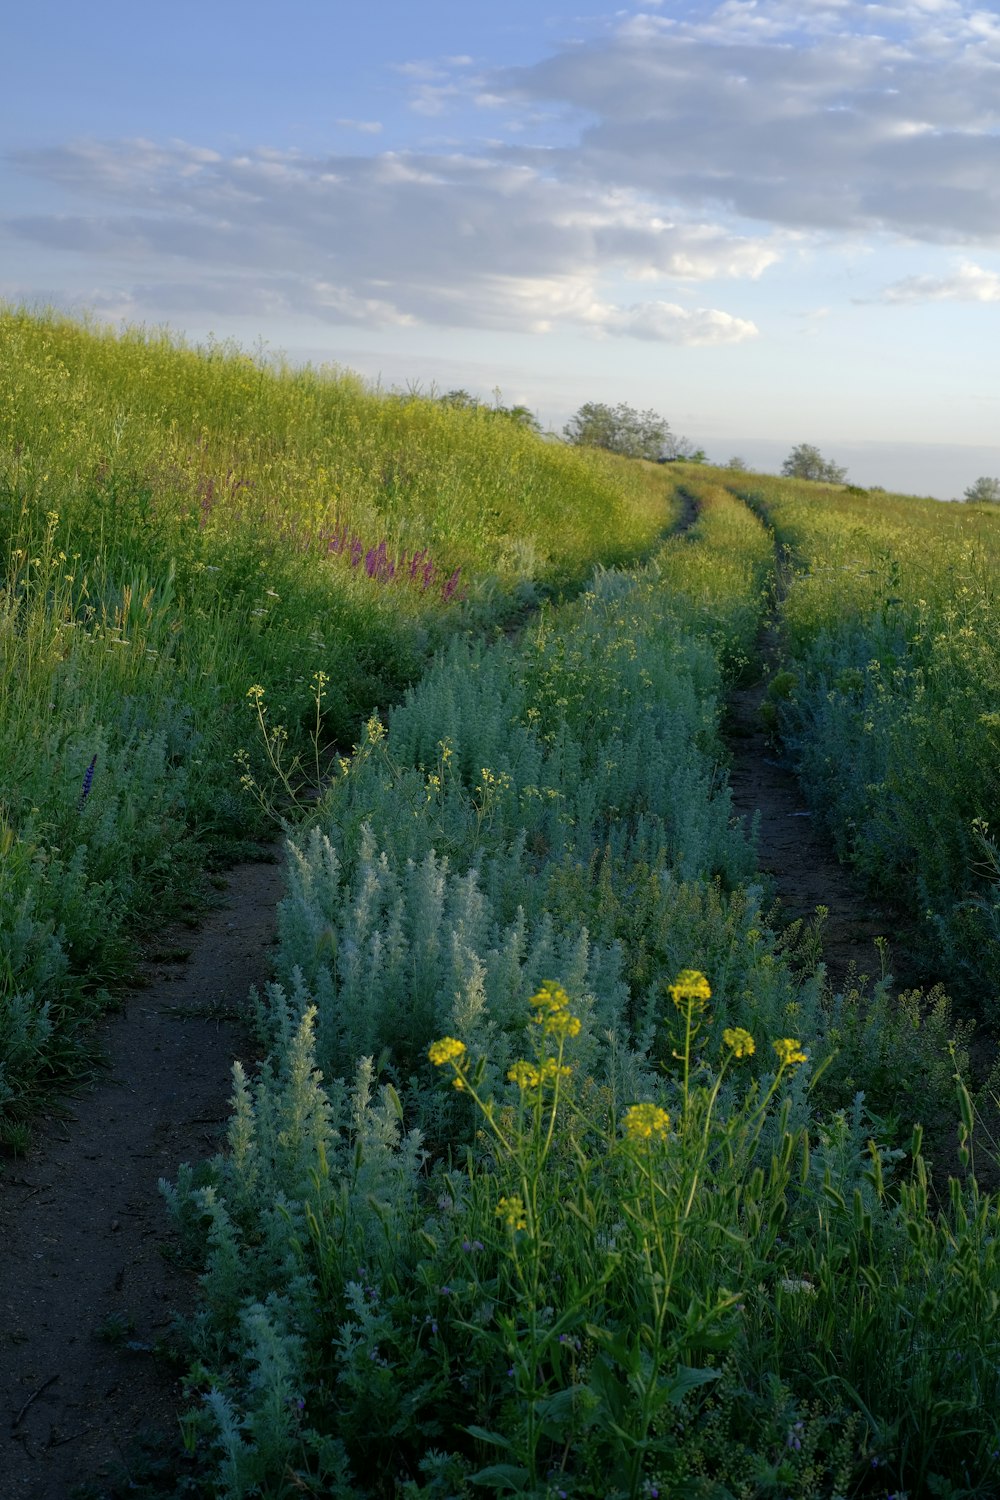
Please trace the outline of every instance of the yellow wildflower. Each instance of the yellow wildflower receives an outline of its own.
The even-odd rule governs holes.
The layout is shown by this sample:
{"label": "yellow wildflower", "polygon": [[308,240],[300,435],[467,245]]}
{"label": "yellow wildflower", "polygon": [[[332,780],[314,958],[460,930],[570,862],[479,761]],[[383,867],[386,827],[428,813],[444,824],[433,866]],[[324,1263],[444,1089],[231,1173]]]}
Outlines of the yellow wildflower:
{"label": "yellow wildflower", "polygon": [[520,1089],[524,1090],[538,1086],[541,1081],[541,1076],[537,1067],[525,1060],[519,1060],[508,1070],[507,1077],[510,1081],[516,1083]]}
{"label": "yellow wildflower", "polygon": [[801,1045],[797,1039],[783,1038],[774,1042],[773,1046],[783,1067],[807,1061],[807,1054],[801,1049]]}
{"label": "yellow wildflower", "polygon": [[578,1036],[583,1026],[580,1020],[569,1011],[570,999],[562,987],[552,981],[546,981],[529,1001],[529,1005],[535,1010],[534,1021],[543,1027],[545,1034],[565,1038]]}
{"label": "yellow wildflower", "polygon": [[429,1060],[436,1066],[441,1066],[450,1062],[457,1063],[463,1059],[467,1050],[465,1045],[461,1040],[451,1037],[444,1037],[431,1045],[428,1051]]}
{"label": "yellow wildflower", "polygon": [[666,1140],[670,1127],[670,1116],[665,1110],[651,1103],[644,1103],[631,1106],[626,1112],[623,1121],[626,1137],[633,1141],[647,1141],[653,1139]]}
{"label": "yellow wildflower", "polygon": [[755,1043],[751,1034],[743,1028],[726,1028],[723,1032],[722,1036],[724,1044],[731,1048],[736,1058],[751,1057],[755,1051]]}
{"label": "yellow wildflower", "polygon": [[528,1228],[523,1200],[518,1194],[510,1197],[501,1197],[496,1208],[496,1215],[512,1232]]}
{"label": "yellow wildflower", "polygon": [[668,987],[674,1005],[679,1009],[683,1009],[688,1002],[694,1010],[703,1010],[707,1002],[711,997],[711,990],[705,975],[699,971],[684,968],[678,976],[675,982]]}
{"label": "yellow wildflower", "polygon": [[536,994],[530,998],[529,1005],[538,1012],[535,1019],[540,1021],[546,1015],[569,1009],[570,1003],[569,997],[561,986],[551,981],[545,981],[540,987]]}
{"label": "yellow wildflower", "polygon": [[519,1060],[508,1070],[507,1078],[523,1090],[538,1088],[571,1076],[572,1070],[570,1066],[558,1063],[555,1057],[547,1057],[539,1067],[526,1060]]}
{"label": "yellow wildflower", "polygon": [[582,1024],[579,1018],[566,1011],[561,1011],[550,1014],[543,1019],[543,1028],[546,1035],[564,1038],[579,1036],[582,1028]]}

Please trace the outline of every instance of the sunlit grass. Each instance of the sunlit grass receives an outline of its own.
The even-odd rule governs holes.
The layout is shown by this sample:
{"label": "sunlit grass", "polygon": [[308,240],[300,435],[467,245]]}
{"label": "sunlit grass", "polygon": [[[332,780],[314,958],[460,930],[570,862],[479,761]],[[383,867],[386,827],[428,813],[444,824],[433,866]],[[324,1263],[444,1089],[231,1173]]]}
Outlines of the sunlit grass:
{"label": "sunlit grass", "polygon": [[880,889],[906,901],[920,919],[929,957],[952,984],[961,979],[976,1008],[994,1015],[1000,968],[1000,906],[983,842],[1000,802],[1000,667],[996,647],[1000,634],[1000,507],[957,505],[874,492],[862,497],[831,487],[754,479],[741,487],[773,527],[790,566],[790,583],[780,612],[792,672],[781,714],[807,793],[825,813],[840,849]]}
{"label": "sunlit grass", "polygon": [[[26,1040],[7,1049],[0,1104],[50,1067],[55,1002],[82,974],[94,986],[124,971],[123,930],[164,920],[205,860],[266,832],[259,805],[240,790],[242,764],[259,780],[269,776],[247,690],[263,685],[273,725],[296,754],[314,733],[325,747],[352,745],[370,709],[394,701],[447,636],[499,622],[553,592],[582,585],[592,567],[647,552],[678,515],[671,480],[658,469],[569,451],[488,412],[458,411],[426,398],[377,394],[350,375],[260,362],[226,345],[198,351],[163,332],[112,330],[9,308],[0,313],[0,825],[5,831],[0,999]],[[326,683],[318,724],[311,685],[319,672]],[[74,1008],[59,1003],[60,1029],[70,1024]]]}

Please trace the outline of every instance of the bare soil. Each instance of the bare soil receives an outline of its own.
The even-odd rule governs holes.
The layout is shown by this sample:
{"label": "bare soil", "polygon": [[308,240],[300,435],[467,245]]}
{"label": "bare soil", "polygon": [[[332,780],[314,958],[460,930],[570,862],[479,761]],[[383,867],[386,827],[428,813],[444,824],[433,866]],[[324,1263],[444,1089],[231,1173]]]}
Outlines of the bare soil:
{"label": "bare soil", "polygon": [[779,927],[799,919],[812,921],[820,905],[829,912],[821,927],[823,959],[829,981],[838,990],[862,975],[876,978],[882,973],[882,961],[874,939],[885,937],[889,943],[889,967],[899,990],[929,983],[920,973],[912,949],[912,921],[902,910],[886,902],[874,902],[855,873],[837,860],[821,821],[809,807],[800,783],[766,727],[761,713],[769,676],[779,665],[775,632],[769,625],[759,639],[757,660],[763,663],[759,679],[731,693],[723,728],[732,756],[730,782],[735,810],[749,819],[758,818],[757,866],[769,879],[780,910]]}
{"label": "bare soil", "polygon": [[67,1500],[80,1482],[95,1480],[91,1494],[101,1494],[100,1477],[127,1463],[131,1439],[143,1429],[176,1437],[181,1394],[175,1372],[153,1351],[168,1335],[174,1312],[192,1308],[195,1281],[162,1253],[169,1227],[157,1180],[175,1178],[180,1162],[201,1160],[217,1149],[228,1117],[231,1063],[252,1049],[245,1021],[249,989],[265,982],[282,882],[279,862],[239,865],[229,873],[221,903],[195,932],[182,925],[160,934],[141,968],[146,982],[127,996],[120,1013],[102,1023],[100,1039],[110,1065],[97,1085],[71,1103],[68,1116],[40,1121],[28,1158],[4,1163],[0,1185],[0,1500]]}

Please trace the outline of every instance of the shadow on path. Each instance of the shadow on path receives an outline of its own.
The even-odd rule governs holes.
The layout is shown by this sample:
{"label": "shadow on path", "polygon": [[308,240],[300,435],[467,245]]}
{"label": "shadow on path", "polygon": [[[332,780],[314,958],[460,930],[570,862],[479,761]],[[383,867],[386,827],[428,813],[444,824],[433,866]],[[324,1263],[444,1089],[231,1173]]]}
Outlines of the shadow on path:
{"label": "shadow on path", "polygon": [[221,904],[196,931],[180,926],[158,935],[152,957],[141,966],[148,983],[127,996],[122,1012],[97,1029],[110,1068],[93,1089],[70,1102],[70,1117],[41,1122],[28,1158],[7,1164],[0,1192],[0,1490],[2,1500],[67,1500],[74,1486],[119,1462],[136,1432],[153,1428],[175,1436],[179,1386],[165,1361],[150,1352],[168,1332],[174,1310],[190,1311],[195,1282],[161,1254],[168,1224],[157,1179],[174,1179],[180,1162],[201,1160],[215,1151],[227,1121],[231,1063],[251,1046],[243,1020],[249,989],[266,981],[283,869],[278,862],[240,865],[229,873]]}

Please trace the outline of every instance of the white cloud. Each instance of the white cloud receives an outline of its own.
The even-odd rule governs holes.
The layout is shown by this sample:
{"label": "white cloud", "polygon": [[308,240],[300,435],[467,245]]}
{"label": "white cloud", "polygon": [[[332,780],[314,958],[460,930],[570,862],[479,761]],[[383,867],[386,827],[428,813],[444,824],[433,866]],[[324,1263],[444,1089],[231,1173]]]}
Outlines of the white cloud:
{"label": "white cloud", "polygon": [[638,191],[558,179],[539,165],[495,155],[385,152],[372,156],[312,156],[293,151],[258,150],[227,157],[179,142],[161,148],[144,141],[101,145],[92,142],[19,154],[21,167],[84,198],[81,212],[13,217],[5,222],[8,232],[27,242],[141,269],[151,316],[209,305],[252,312],[275,306],[335,321],[385,325],[418,322],[543,332],[565,325],[621,336],[707,344],[751,335],[754,326],[732,313],[715,308],[687,310],[672,299],[618,308],[602,289],[609,279],[683,283],[757,277],[780,256],[780,241],[732,233],[710,223],[672,218]]}
{"label": "white cloud", "polygon": [[1000,302],[1000,273],[988,270],[970,261],[961,263],[951,275],[940,277],[917,275],[905,278],[885,288],[881,300],[891,303],[918,303],[936,301]]}
{"label": "white cloud", "polygon": [[599,41],[567,48],[533,66],[509,70],[486,80],[491,93],[521,100],[525,109],[557,106],[577,125],[569,145],[543,154],[562,179],[630,187],[682,213],[729,214],[793,230],[847,232],[886,230],[905,237],[956,243],[1000,241],[1000,21],[964,0],[907,0],[879,5],[852,0],[727,0],[723,5],[696,4],[669,18],[646,13],[627,18]]}
{"label": "white cloud", "polygon": [[699,308],[687,310],[676,304],[658,300],[625,307],[597,308],[589,321],[603,333],[615,335],[625,335],[644,340],[693,346],[738,343],[757,336],[758,330],[754,323],[714,309]]}
{"label": "white cloud", "polygon": [[[404,63],[393,69],[417,115],[455,116],[458,141],[477,118],[503,139],[450,148],[373,151],[374,140],[329,156],[260,146],[228,153],[180,141],[82,142],[19,152],[12,162],[63,195],[57,211],[9,216],[0,228],[23,243],[78,257],[87,278],[144,301],[145,316],[203,307],[277,308],[356,325],[418,323],[539,332],[570,326],[595,335],[696,344],[733,343],[756,335],[748,310],[707,284],[752,282],[798,245],[860,246],[873,235],[970,247],[1000,244],[1000,22],[969,0],[690,0],[608,18],[601,39],[569,44],[531,67],[491,69],[465,55]],[[892,283],[882,300],[996,300],[997,277],[967,260],[948,278],[913,276]],[[374,138],[380,122],[346,117],[340,127]],[[619,290],[641,283],[643,301]]]}

